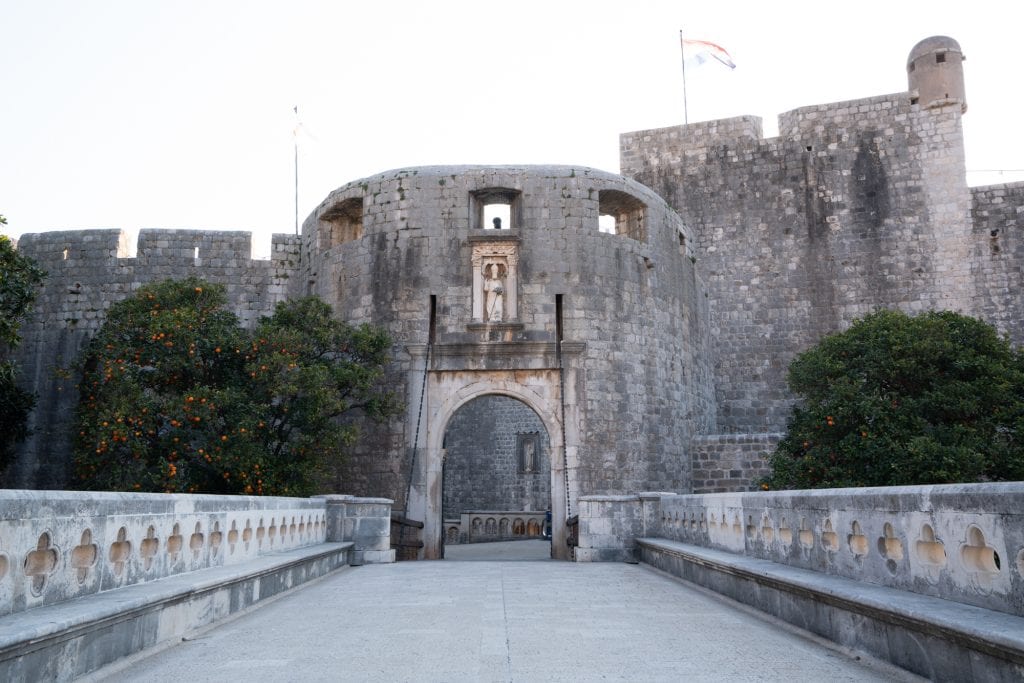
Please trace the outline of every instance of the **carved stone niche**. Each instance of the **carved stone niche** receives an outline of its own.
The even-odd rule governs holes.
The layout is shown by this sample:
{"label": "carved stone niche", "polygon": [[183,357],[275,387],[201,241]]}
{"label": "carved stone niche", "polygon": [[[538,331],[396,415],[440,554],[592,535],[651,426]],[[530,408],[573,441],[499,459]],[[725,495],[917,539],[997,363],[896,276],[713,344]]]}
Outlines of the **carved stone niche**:
{"label": "carved stone niche", "polygon": [[473,321],[491,324],[514,322],[518,321],[518,245],[517,240],[489,240],[474,242],[472,248],[473,288]]}

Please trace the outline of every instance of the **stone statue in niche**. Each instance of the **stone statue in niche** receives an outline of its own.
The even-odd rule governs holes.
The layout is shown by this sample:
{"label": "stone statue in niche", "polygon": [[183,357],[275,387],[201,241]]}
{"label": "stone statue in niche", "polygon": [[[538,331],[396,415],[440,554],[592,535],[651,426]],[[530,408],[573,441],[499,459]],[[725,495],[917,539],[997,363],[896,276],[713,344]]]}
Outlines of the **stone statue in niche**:
{"label": "stone statue in niche", "polygon": [[520,472],[525,474],[530,473],[536,473],[538,469],[539,447],[539,434],[535,433],[526,433],[517,435],[520,468]]}
{"label": "stone statue in niche", "polygon": [[489,322],[498,322],[504,319],[504,298],[505,294],[504,275],[501,265],[495,262],[491,262],[484,265],[484,293],[485,297],[484,308],[485,320]]}
{"label": "stone statue in niche", "polygon": [[517,295],[518,244],[489,240],[473,244],[472,261],[472,321],[486,324],[502,324],[518,320]]}

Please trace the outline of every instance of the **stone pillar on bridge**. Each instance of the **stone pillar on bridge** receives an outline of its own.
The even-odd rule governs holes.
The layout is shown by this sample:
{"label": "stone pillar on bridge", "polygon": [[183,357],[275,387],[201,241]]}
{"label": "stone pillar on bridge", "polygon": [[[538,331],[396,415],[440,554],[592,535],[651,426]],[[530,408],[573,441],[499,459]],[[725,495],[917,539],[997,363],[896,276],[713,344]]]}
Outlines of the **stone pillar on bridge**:
{"label": "stone pillar on bridge", "polygon": [[356,565],[394,562],[396,553],[390,544],[390,524],[392,500],[385,498],[367,498],[348,495],[324,495],[313,497],[326,500],[327,542],[354,542],[351,565]]}

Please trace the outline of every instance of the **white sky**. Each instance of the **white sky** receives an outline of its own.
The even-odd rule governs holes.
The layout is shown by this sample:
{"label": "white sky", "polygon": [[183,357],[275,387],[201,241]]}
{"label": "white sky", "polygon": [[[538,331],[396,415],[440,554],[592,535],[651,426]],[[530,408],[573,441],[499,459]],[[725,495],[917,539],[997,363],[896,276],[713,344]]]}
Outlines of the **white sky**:
{"label": "white sky", "polygon": [[0,212],[8,217],[8,234],[77,228],[200,228],[252,230],[257,254],[269,251],[269,233],[294,231],[293,111],[295,104],[310,135],[300,145],[299,222],[336,186],[395,167],[456,163],[565,163],[618,171],[618,133],[679,124],[683,119],[678,30],[723,44],[739,66],[733,72],[712,63],[688,74],[690,121],[751,114],[763,117],[766,135],[775,135],[777,114],[793,108],[906,90],[905,58],[916,41],[938,33],[955,37],[964,49],[968,111],[964,121],[970,185],[1024,180],[1024,172],[976,173],[980,169],[1024,169],[1024,136],[1019,133],[1021,49],[1018,45],[1024,11],[1020,0],[947,1],[865,0],[688,1],[520,0],[509,2],[362,2],[167,0],[0,0]]}

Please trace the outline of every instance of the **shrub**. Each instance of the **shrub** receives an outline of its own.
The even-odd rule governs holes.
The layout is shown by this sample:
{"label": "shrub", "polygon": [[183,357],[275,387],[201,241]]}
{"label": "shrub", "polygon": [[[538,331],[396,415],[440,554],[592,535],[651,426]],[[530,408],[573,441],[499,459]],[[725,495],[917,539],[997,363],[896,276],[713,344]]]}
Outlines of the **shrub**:
{"label": "shrub", "polygon": [[282,302],[250,332],[241,328],[235,315],[226,310],[223,287],[195,279],[146,285],[132,297],[112,306],[104,324],[83,355],[75,460],[78,485],[91,489],[294,495],[312,494],[324,463],[338,459],[359,433],[351,417],[360,412],[378,419],[395,412],[393,396],[379,386],[391,341],[384,332],[367,326],[353,327],[333,319],[327,304],[313,297]]}
{"label": "shrub", "polygon": [[882,310],[857,320],[847,331],[831,335],[795,359],[789,369],[789,386],[803,401],[794,409],[787,433],[771,457],[772,474],[765,483],[772,488],[804,488],[903,485],[1024,479],[1024,354],[1015,350],[990,326],[978,320],[951,312],[931,312],[912,317],[897,311]]}

